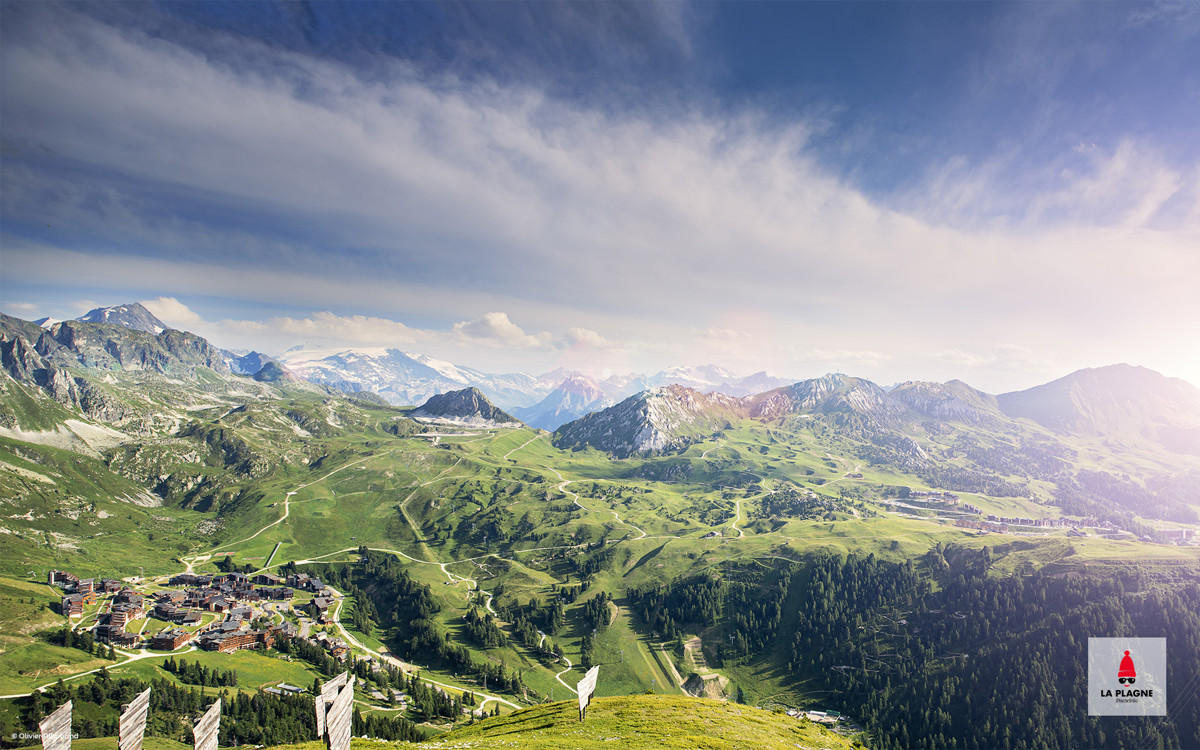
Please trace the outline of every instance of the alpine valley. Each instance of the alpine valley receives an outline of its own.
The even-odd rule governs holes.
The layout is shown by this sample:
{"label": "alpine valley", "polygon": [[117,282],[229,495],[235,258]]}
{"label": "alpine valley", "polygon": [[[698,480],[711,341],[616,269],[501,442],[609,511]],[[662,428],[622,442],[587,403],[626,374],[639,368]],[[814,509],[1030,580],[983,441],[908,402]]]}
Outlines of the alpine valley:
{"label": "alpine valley", "polygon": [[[1188,383],[1124,363],[1084,370],[1025,391],[991,395],[962,382],[907,382],[888,388],[843,373],[796,381],[700,367],[596,380],[576,372],[494,375],[397,349],[228,352],[131,304],[95,310],[76,321],[0,320],[0,743],[17,747],[55,701],[73,699],[80,736],[112,737],[120,704],[146,685],[178,704],[224,690],[231,711],[261,717],[222,725],[221,745],[266,745],[310,739],[282,684],[306,688],[349,667],[363,679],[354,734],[426,742],[431,747],[490,747],[503,736],[529,747],[587,746],[624,737],[626,747],[663,746],[644,738],[697,721],[684,695],[727,702],[707,705],[712,747],[741,747],[758,730],[764,747],[1200,747],[1200,391]],[[1168,639],[1168,711],[1165,717],[1088,717],[1087,639],[1135,635]],[[600,664],[595,723],[573,740],[566,701],[585,670]],[[179,614],[194,585],[225,586],[233,602]],[[191,738],[185,723],[161,719],[150,726],[163,748]],[[230,631],[268,633],[248,650],[223,649],[222,621]],[[644,694],[641,720],[606,697]],[[441,739],[431,735],[501,713]]]}

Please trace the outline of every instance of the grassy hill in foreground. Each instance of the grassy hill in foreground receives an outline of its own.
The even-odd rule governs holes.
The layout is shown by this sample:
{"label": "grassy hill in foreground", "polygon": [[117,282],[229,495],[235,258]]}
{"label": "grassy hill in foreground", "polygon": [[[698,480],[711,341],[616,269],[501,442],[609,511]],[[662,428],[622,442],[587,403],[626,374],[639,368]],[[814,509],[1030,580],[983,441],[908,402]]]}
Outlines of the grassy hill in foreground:
{"label": "grassy hill in foreground", "polygon": [[[597,750],[614,746],[627,750],[661,750],[665,748],[687,748],[691,750],[793,750],[797,748],[813,750],[848,750],[862,745],[808,721],[747,706],[706,699],[661,695],[639,695],[593,699],[584,723],[578,722],[578,707],[575,700],[544,704],[467,726],[417,745],[353,739],[352,750],[417,747],[428,750],[514,748],[525,750]],[[274,750],[320,750],[324,744],[313,742],[267,749]]]}
{"label": "grassy hill in foreground", "polygon": [[546,704],[458,729],[437,739],[421,744],[422,748],[520,748],[531,750],[572,747],[581,750],[617,746],[628,749],[690,748],[708,750],[747,748],[770,750],[777,748],[853,748],[851,740],[807,721],[738,704],[705,699],[660,695],[596,698],[589,707],[586,722],[579,723],[577,702],[571,701]]}

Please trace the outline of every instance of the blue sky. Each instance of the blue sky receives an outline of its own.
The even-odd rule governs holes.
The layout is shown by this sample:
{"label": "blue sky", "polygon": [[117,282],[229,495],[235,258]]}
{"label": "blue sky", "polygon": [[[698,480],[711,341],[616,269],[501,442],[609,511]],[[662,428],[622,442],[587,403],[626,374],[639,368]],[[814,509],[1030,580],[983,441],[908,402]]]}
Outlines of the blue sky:
{"label": "blue sky", "polygon": [[959,378],[993,392],[1029,386],[1083,367],[1126,361],[1200,382],[1200,6],[1194,3],[779,2],[763,3],[6,3],[0,4],[0,310],[26,318],[75,316],[92,306],[144,300],[168,323],[206,335],[219,345],[277,352],[289,347],[394,346],[489,370],[541,372],[562,364],[596,373],[706,363],[800,378],[838,370],[882,381]]}

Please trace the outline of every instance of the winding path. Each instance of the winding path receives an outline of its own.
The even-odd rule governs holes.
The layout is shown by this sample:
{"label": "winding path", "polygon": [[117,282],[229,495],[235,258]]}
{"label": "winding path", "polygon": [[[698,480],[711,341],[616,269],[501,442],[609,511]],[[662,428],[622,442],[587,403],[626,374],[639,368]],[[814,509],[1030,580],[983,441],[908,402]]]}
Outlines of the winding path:
{"label": "winding path", "polygon": [[[209,554],[218,550],[237,544],[241,544],[257,537],[268,529],[281,523],[289,517],[290,510],[289,505],[291,497],[297,494],[299,490],[326,479],[334,474],[351,467],[384,455],[389,455],[396,451],[392,450],[382,454],[372,455],[363,458],[343,465],[318,478],[306,483],[298,485],[295,490],[285,493],[284,508],[283,515],[275,521],[268,524],[244,539],[223,544],[213,548]],[[188,573],[191,569],[191,562],[185,561],[188,566]],[[193,557],[193,561],[197,558]]]}
{"label": "winding path", "polygon": [[503,459],[507,460],[513,453],[524,448],[542,436],[540,434],[536,434],[527,441],[521,445],[511,450],[503,456]]}
{"label": "winding path", "polygon": [[562,680],[562,676],[571,670],[573,666],[569,659],[565,655],[560,658],[565,662],[566,668],[555,674],[555,679],[572,693],[577,695],[578,693],[576,689]]}
{"label": "winding path", "polygon": [[[290,499],[301,490],[348,468],[396,452],[392,450],[385,453],[369,455],[338,467],[320,477],[299,485],[284,495],[284,509],[282,515],[243,539],[222,544],[206,552],[180,557],[186,572],[192,572],[195,565],[210,561],[214,552],[248,542],[290,518]],[[489,553],[459,560],[444,561],[420,559],[395,549],[371,548],[376,551],[394,554],[414,563],[438,566],[451,584],[465,583],[482,596],[485,609],[494,616],[499,616],[493,606],[493,594],[482,589],[477,579],[452,572],[447,566],[495,558],[499,560],[516,560],[496,553]],[[333,621],[341,637],[355,649],[409,672],[420,668],[388,654],[375,651],[354,637],[341,622],[340,614],[345,600],[344,594],[334,589],[337,604]],[[545,467],[559,478],[557,489],[571,498],[576,506],[588,513],[609,512],[616,522],[636,532],[640,536],[608,541],[612,543],[649,538],[678,538],[674,535],[652,537],[643,529],[621,518],[617,511],[609,509],[602,511],[588,508],[580,503],[578,494],[566,488],[576,480],[566,480],[557,469]],[[421,677],[424,682],[446,690],[469,691],[478,696],[480,708],[492,700],[518,710],[521,706],[513,701],[467,688],[454,686]],[[464,459],[460,456],[454,463],[429,480],[418,485],[398,506],[414,532],[419,533],[405,506],[415,496],[418,489],[444,479]],[[106,668],[120,667],[137,660],[162,657],[167,654],[146,652],[132,653],[116,650],[126,660],[63,678],[73,680]],[[512,554],[586,548],[588,544],[571,544],[514,550]],[[574,666],[565,654],[560,660],[567,666],[554,675],[556,681],[576,695],[576,689],[562,679]],[[351,547],[304,560],[295,560],[296,564],[314,563],[327,558],[356,551],[359,547]],[[536,434],[524,443],[505,454],[505,459],[544,435]],[[278,546],[260,572],[271,568]],[[197,650],[194,643],[183,650],[174,653],[186,653]],[[740,498],[733,526],[740,520]],[[35,689],[42,690],[56,683],[58,679]],[[0,698],[24,697],[27,692]],[[739,536],[743,535],[742,529],[738,528]],[[433,556],[426,547],[426,555]]]}
{"label": "winding path", "polygon": [[641,534],[636,539],[643,539],[648,536],[647,532],[627,521],[622,520],[616,510],[598,511],[587,508],[580,503],[579,496],[575,493],[566,489],[567,485],[577,480],[565,480],[559,471],[551,467],[547,467],[549,471],[554,472],[560,481],[557,487],[558,490],[571,497],[576,506],[587,512],[608,512],[612,514],[617,522]]}
{"label": "winding path", "polygon": [[[359,641],[345,628],[341,621],[341,611],[345,598],[341,592],[337,592],[337,606],[332,619],[342,638],[352,646],[379,659],[410,673],[420,668],[392,656],[375,651]],[[449,690],[473,693],[479,700],[479,708],[492,701],[506,705],[516,710],[523,707],[518,704],[498,696],[491,695],[467,688],[454,686],[438,682],[422,676],[421,681],[427,684],[436,686],[445,690]]]}

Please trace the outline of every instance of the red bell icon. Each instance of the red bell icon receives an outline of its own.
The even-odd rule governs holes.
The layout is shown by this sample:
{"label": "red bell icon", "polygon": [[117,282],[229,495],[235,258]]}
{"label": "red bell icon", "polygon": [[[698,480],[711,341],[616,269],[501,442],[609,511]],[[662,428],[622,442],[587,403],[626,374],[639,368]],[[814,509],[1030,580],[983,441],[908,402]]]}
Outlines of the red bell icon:
{"label": "red bell icon", "polygon": [[1134,684],[1136,677],[1136,672],[1133,660],[1130,656],[1130,651],[1126,650],[1120,664],[1118,675],[1118,680],[1121,685],[1130,685]]}

